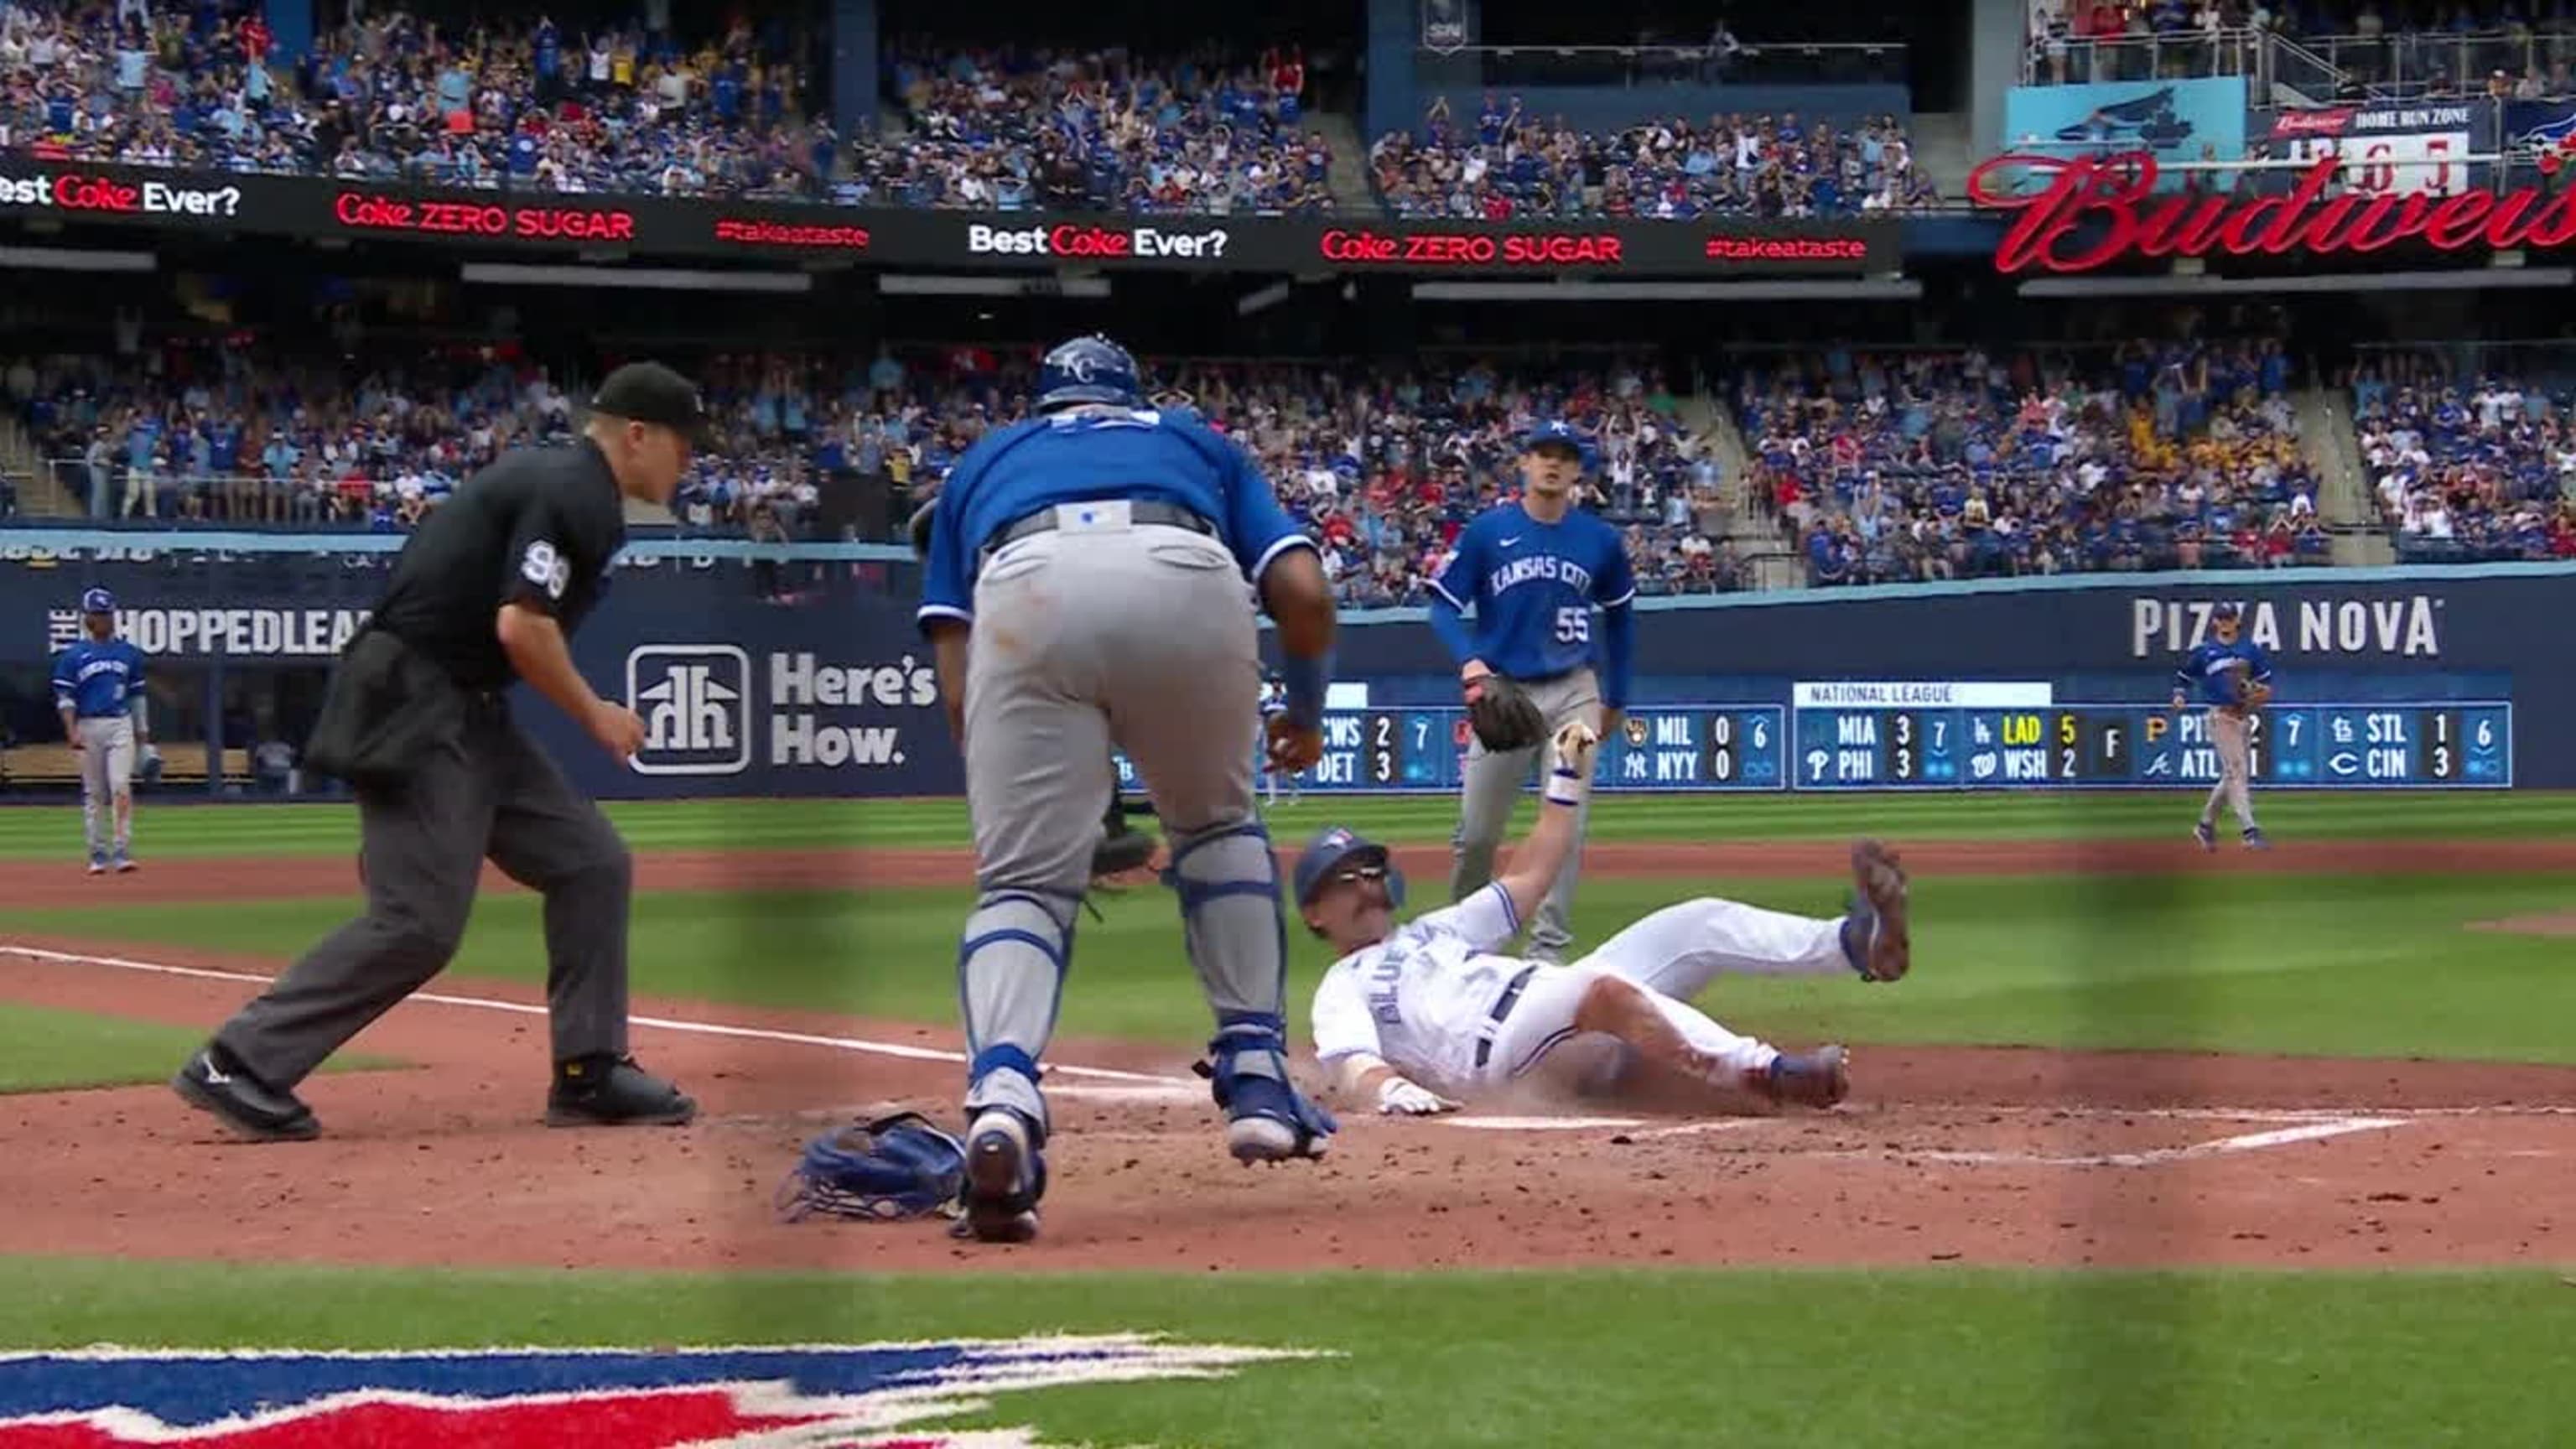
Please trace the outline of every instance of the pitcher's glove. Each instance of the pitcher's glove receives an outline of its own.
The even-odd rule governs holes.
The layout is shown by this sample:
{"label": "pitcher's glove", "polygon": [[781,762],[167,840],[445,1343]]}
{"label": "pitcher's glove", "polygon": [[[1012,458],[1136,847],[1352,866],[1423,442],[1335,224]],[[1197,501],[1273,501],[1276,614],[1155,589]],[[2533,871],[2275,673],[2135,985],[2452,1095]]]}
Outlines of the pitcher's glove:
{"label": "pitcher's glove", "polygon": [[2271,686],[2257,681],[2248,680],[2243,685],[2239,694],[2240,707],[2249,712],[2261,709],[2272,696]]}
{"label": "pitcher's glove", "polygon": [[906,1112],[846,1126],[810,1140],[774,1194],[773,1205],[782,1221],[793,1222],[816,1213],[874,1221],[900,1221],[938,1214],[957,1216],[966,1160],[960,1143],[917,1113]]}
{"label": "pitcher's glove", "polygon": [[1479,741],[1488,752],[1503,753],[1534,747],[1549,738],[1545,718],[1524,687],[1509,678],[1487,673],[1466,687],[1466,701],[1470,722]]}

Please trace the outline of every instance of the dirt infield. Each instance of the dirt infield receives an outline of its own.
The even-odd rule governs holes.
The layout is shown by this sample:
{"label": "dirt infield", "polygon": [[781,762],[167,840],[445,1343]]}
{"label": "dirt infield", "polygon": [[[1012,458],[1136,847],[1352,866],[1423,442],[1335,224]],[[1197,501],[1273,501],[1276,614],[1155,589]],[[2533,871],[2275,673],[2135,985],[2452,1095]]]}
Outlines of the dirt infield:
{"label": "dirt infield", "polygon": [[[1420,1123],[1351,1116],[1327,1163],[1247,1171],[1223,1157],[1217,1114],[1186,1064],[1196,1044],[1063,1040],[1052,1053],[1058,1125],[1046,1237],[1023,1249],[957,1245],[932,1224],[776,1223],[769,1195],[804,1138],[856,1113],[913,1105],[945,1117],[961,1083],[955,1030],[670,1001],[638,1002],[637,1052],[699,1094],[707,1115],[691,1129],[570,1134],[538,1126],[546,1056],[539,996],[526,987],[453,981],[387,1015],[352,1048],[416,1063],[408,1070],[318,1077],[305,1088],[327,1131],[318,1143],[239,1146],[159,1086],[14,1097],[0,1123],[0,1156],[12,1164],[12,1250],[138,1257],[650,1268],[1186,1269],[1658,1264],[2514,1264],[2576,1257],[2563,1189],[2576,1148],[2576,1070],[2449,1063],[1914,1048],[1860,1049],[1853,1100],[1831,1113],[1689,1122],[1475,1115]],[[0,955],[0,999],[207,1027],[256,990],[276,963],[16,936]],[[347,866],[227,862],[167,867],[91,884],[57,868],[0,870],[0,906],[118,898],[168,900],[352,893]],[[958,853],[646,856],[639,874],[655,890],[951,882],[966,878]],[[2576,864],[2567,843],[2378,846],[2339,842],[2217,858],[2227,869],[2544,869]],[[2209,861],[2186,842],[1906,846],[1917,872],[2197,870]],[[1841,868],[1840,845],[1752,847],[1612,846],[1587,851],[1587,872],[1652,876],[1821,874]],[[1409,867],[1438,872],[1439,852],[1406,852]]]}
{"label": "dirt infield", "polygon": [[2557,938],[2576,936],[2576,912],[2561,911],[2525,915],[2473,923],[2470,929]]}

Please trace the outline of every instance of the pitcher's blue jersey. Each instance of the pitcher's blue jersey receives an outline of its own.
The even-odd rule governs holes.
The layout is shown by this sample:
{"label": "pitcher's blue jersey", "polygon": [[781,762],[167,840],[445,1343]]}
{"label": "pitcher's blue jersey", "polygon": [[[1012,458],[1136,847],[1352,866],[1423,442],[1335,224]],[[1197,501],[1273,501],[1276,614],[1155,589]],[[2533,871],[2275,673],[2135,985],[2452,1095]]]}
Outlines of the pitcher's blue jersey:
{"label": "pitcher's blue jersey", "polygon": [[129,713],[133,698],[141,693],[144,680],[144,655],[124,638],[113,638],[103,643],[84,637],[55,657],[52,678],[57,707],[71,706],[79,718],[112,717]]}
{"label": "pitcher's blue jersey", "polygon": [[1548,679],[1594,663],[1593,608],[1620,609],[1632,603],[1637,589],[1621,535],[1611,524],[1578,508],[1553,525],[1537,523],[1517,502],[1494,507],[1471,521],[1459,535],[1453,553],[1430,586],[1453,608],[1473,614],[1473,656],[1500,674],[1516,679]]}
{"label": "pitcher's blue jersey", "polygon": [[2253,682],[2270,683],[2273,671],[2265,651],[2242,635],[2231,645],[2208,639],[2194,648],[2176,675],[2176,690],[2195,695],[2201,703],[2215,706],[2235,703],[2232,677],[2237,671],[2241,660],[2244,674]]}
{"label": "pitcher's blue jersey", "polygon": [[967,450],[948,477],[937,504],[917,618],[971,620],[973,591],[982,547],[1010,523],[1055,504],[1102,499],[1162,502],[1194,511],[1219,528],[1222,541],[1256,585],[1271,561],[1288,548],[1315,546],[1282,509],[1269,482],[1239,446],[1189,415],[1164,410],[1086,406],[1017,423],[986,436]]}

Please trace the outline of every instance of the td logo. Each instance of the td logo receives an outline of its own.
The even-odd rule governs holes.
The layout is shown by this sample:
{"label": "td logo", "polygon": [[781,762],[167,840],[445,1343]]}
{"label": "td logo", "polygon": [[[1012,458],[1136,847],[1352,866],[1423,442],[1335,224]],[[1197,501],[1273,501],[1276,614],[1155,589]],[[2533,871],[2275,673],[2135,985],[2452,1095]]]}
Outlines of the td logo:
{"label": "td logo", "polygon": [[744,649],[728,645],[646,645],[630,650],[626,665],[627,705],[642,717],[646,739],[631,763],[636,772],[649,775],[719,775],[741,773],[750,766],[752,755],[751,663]]}

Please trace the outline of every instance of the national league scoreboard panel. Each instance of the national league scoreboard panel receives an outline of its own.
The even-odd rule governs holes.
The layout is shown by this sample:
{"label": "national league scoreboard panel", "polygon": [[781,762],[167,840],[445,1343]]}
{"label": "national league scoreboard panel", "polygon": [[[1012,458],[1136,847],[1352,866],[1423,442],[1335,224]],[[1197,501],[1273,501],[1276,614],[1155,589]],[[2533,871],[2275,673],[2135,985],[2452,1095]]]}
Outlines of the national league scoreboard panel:
{"label": "national league scoreboard panel", "polygon": [[[1608,792],[2098,789],[2206,787],[2218,781],[2219,764],[2205,709],[2060,702],[2048,682],[1834,682],[1796,682],[1786,703],[1635,705],[1600,753],[1595,788]],[[2272,788],[2508,788],[2513,782],[2511,703],[2446,701],[2355,704],[2275,703],[2254,715],[2250,753],[2255,785]],[[1365,683],[1334,684],[1324,718],[1325,754],[1293,787],[1316,793],[1455,793],[1472,739],[1465,709],[1455,705],[1373,705]],[[1121,789],[1134,794],[1143,784],[1122,751],[1115,758]]]}
{"label": "national league scoreboard panel", "polygon": [[[1912,683],[1833,682],[1796,684],[1793,701],[1795,749],[1793,789],[1804,791],[1919,789],[2145,788],[2215,784],[2221,771],[2206,709],[2194,705],[2178,713],[2163,705],[2066,703],[2045,683],[1928,682]],[[2274,703],[2251,716],[2249,760],[2255,785],[2278,788],[2507,788],[2513,781],[2511,704],[2445,701],[2356,704]]]}

